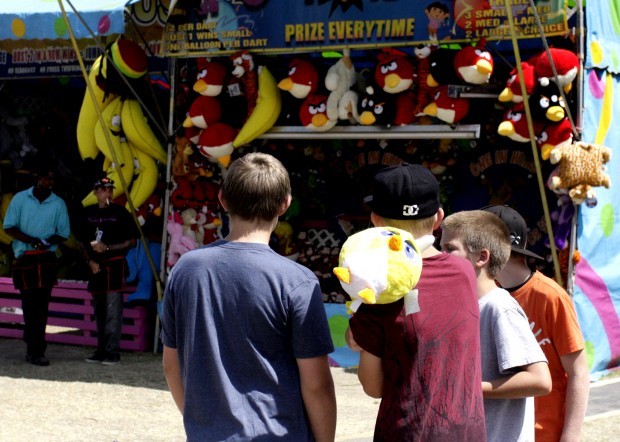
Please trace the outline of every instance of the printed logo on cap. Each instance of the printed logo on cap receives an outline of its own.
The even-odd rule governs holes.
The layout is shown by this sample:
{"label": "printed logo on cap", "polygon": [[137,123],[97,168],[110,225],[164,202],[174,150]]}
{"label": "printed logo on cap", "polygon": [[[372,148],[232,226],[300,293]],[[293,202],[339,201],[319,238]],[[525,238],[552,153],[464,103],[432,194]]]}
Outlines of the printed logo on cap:
{"label": "printed logo on cap", "polygon": [[403,208],[403,216],[415,216],[419,213],[419,209],[418,205],[404,205]]}

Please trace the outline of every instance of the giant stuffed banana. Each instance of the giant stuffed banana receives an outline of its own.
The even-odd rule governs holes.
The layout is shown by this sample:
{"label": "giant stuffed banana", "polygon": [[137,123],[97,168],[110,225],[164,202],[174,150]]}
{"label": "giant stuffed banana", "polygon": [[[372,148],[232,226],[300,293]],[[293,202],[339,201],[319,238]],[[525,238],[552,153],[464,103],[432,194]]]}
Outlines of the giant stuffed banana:
{"label": "giant stuffed banana", "polygon": [[281,111],[281,96],[275,79],[265,66],[260,66],[258,77],[258,96],[256,106],[236,137],[233,142],[233,147],[238,147],[247,144],[270,129],[275,123]]}
{"label": "giant stuffed banana", "polygon": [[[135,209],[141,206],[151,195],[155,190],[158,180],[158,169],[155,159],[138,149],[133,147],[132,151],[135,159],[134,178],[130,188],[129,197]],[[130,210],[129,203],[125,207]]]}
{"label": "giant stuffed banana", "polygon": [[142,151],[156,160],[167,165],[167,154],[159,141],[151,129],[138,101],[134,99],[128,99],[123,103],[121,117],[123,130],[129,142],[138,149]]}
{"label": "giant stuffed banana", "polygon": [[101,55],[92,64],[88,77],[88,81],[93,91],[96,101],[93,101],[89,90],[87,89],[85,93],[78,118],[76,130],[78,148],[80,155],[83,160],[96,158],[99,153],[99,150],[95,142],[94,133],[94,128],[98,118],[97,106],[102,112],[110,102],[115,98],[115,94],[109,94],[106,98],[104,90],[97,85],[97,76],[100,69],[103,56]]}
{"label": "giant stuffed banana", "polygon": [[[94,136],[96,145],[106,158],[115,161],[112,151],[117,152],[120,150],[121,136],[121,111],[123,104],[120,97],[116,97],[103,111],[102,114],[105,126],[102,126],[98,118],[94,126]],[[106,130],[109,136],[106,136]]]}

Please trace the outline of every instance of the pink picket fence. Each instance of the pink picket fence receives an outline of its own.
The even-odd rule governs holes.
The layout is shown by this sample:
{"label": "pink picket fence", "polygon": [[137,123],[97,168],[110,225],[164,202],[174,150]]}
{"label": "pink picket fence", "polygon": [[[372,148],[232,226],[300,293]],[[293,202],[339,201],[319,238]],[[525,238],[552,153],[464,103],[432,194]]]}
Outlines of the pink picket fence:
{"label": "pink picket fence", "polygon": [[[54,326],[47,329],[46,337],[48,342],[62,343],[97,347],[96,325],[93,314],[92,295],[86,291],[86,282],[76,281],[60,281],[53,289],[49,309],[48,326]],[[134,351],[146,351],[152,347],[152,331],[145,306],[131,306],[126,304],[124,308],[121,345],[121,350]],[[23,332],[23,317],[21,311],[21,301],[19,291],[14,288],[11,278],[0,277],[0,337],[22,338]],[[126,301],[131,290],[124,294]]]}

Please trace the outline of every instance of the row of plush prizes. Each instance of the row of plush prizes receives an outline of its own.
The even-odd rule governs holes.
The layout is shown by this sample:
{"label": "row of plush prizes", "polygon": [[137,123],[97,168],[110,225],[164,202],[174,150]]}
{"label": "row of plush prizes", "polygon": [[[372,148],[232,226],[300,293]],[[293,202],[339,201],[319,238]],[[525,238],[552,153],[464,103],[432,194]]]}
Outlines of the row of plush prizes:
{"label": "row of plush prizes", "polygon": [[[252,54],[243,50],[231,56],[232,73],[218,60],[197,59],[198,71],[192,88],[198,95],[191,104],[184,121],[186,145],[182,152],[187,156],[195,152],[224,168],[228,166],[234,148],[246,145],[273,127],[282,112],[281,90],[299,101],[297,121],[309,130],[328,131],[341,120],[363,125],[409,125],[425,114],[449,124],[459,123],[469,112],[469,99],[449,96],[448,85],[481,85],[489,82],[493,71],[493,60],[482,39],[474,46],[452,49],[420,44],[415,50],[413,59],[403,52],[391,49],[381,50],[369,85],[360,93],[356,88],[358,77],[348,51],[330,68],[322,82],[312,61],[295,57],[290,63],[287,77],[277,82],[266,66],[255,66]],[[109,176],[123,175],[135,208],[144,203],[153,192],[157,183],[157,161],[167,164],[166,152],[152,131],[138,101],[120,87],[115,88],[117,71],[133,82],[146,75],[148,63],[143,51],[136,43],[120,38],[108,49],[117,70],[107,66],[108,58],[102,55],[94,62],[88,78],[95,92],[96,103],[86,93],[78,121],[78,146],[83,159],[104,155],[104,168]],[[596,204],[593,186],[609,186],[609,177],[602,171],[612,152],[608,148],[585,143],[573,143],[573,131],[559,90],[569,91],[579,69],[578,57],[569,50],[552,48],[550,59],[545,50],[522,63],[536,139],[543,159],[559,164],[549,180],[549,187],[561,195],[568,195],[573,203]],[[511,105],[498,129],[499,134],[518,142],[530,142],[517,69],[511,73],[498,100]],[[222,106],[219,98],[230,74],[236,78],[247,103],[246,115],[241,128],[236,128],[222,122]],[[100,106],[105,124],[100,125],[95,106]],[[114,199],[125,192],[121,185],[116,187]],[[91,195],[83,200],[83,205],[95,204]],[[557,81],[553,74],[551,59],[557,71]],[[111,135],[112,145],[107,142],[105,131]]]}

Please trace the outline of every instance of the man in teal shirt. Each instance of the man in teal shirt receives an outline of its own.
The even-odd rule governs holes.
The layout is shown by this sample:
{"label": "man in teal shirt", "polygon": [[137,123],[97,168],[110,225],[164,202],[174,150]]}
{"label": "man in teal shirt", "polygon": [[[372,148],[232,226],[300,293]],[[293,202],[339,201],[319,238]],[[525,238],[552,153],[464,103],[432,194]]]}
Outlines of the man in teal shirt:
{"label": "man in teal shirt", "polygon": [[[26,361],[39,366],[49,366],[49,361],[45,355],[46,346],[45,331],[52,288],[56,281],[55,251],[60,243],[68,239],[70,232],[69,218],[65,202],[52,191],[55,181],[55,173],[48,168],[42,168],[37,174],[37,181],[35,186],[15,194],[8,208],[3,227],[8,234],[14,238],[12,245],[16,261],[13,274],[14,285],[19,289],[22,296],[22,306],[24,321],[24,340],[27,346]],[[37,269],[35,275],[44,275],[44,277],[34,277],[28,269]]]}

